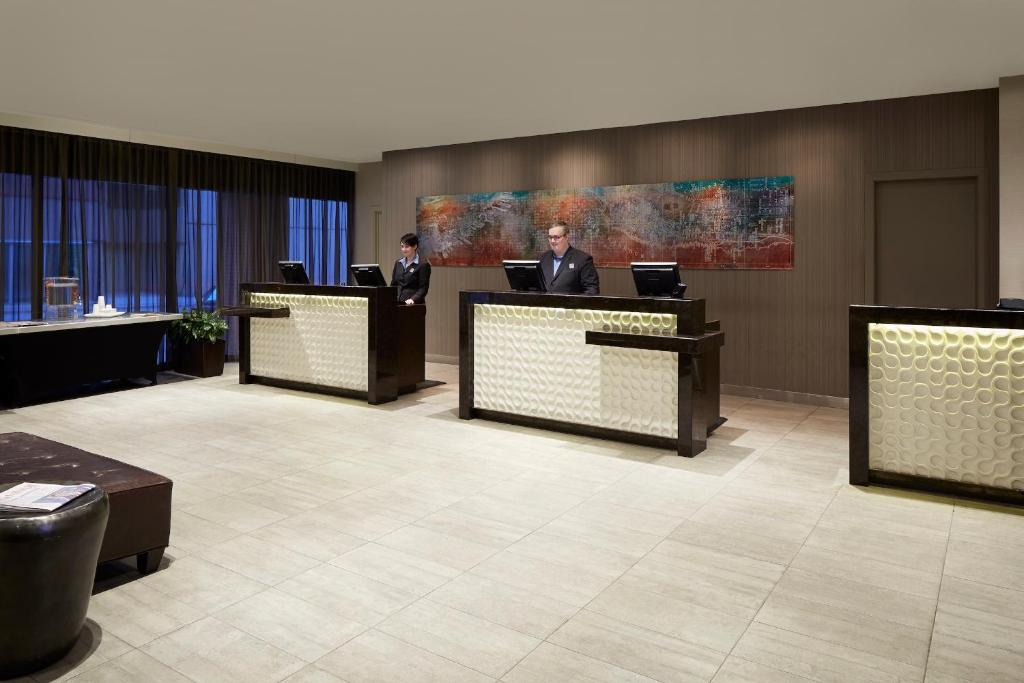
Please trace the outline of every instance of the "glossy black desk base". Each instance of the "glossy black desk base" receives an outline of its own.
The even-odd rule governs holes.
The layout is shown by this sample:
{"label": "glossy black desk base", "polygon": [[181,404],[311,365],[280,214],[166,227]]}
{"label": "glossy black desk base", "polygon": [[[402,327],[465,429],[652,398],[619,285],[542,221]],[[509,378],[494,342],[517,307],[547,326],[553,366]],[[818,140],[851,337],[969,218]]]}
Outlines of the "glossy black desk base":
{"label": "glossy black desk base", "polygon": [[157,375],[157,354],[162,340],[171,323],[170,319],[91,327],[87,325],[68,329],[20,334],[0,335],[0,402],[14,407],[45,399],[82,386],[109,380],[144,378],[155,384]]}

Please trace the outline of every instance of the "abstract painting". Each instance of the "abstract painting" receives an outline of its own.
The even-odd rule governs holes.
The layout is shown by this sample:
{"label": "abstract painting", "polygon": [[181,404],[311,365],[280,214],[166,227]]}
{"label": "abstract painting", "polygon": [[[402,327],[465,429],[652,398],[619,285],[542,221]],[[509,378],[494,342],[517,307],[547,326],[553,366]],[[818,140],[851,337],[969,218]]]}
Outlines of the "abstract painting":
{"label": "abstract painting", "polygon": [[674,261],[686,268],[731,269],[792,269],[794,265],[794,179],[791,175],[755,178],[700,180],[653,184],[432,196],[417,198],[417,227],[423,250],[435,266],[495,266],[505,259],[534,259],[548,249],[546,230],[558,219],[570,225],[573,246],[591,254],[600,267],[627,267],[631,261]]}

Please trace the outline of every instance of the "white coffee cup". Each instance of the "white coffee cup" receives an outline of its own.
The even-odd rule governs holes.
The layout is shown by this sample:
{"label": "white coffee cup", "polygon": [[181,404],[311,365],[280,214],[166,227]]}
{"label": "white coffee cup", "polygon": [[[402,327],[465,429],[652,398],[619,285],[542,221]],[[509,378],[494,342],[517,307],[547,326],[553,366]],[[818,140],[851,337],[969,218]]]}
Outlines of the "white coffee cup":
{"label": "white coffee cup", "polygon": [[100,310],[104,310],[106,305],[105,302],[105,298],[103,295],[99,295],[97,299],[97,303],[96,304]]}
{"label": "white coffee cup", "polygon": [[100,305],[97,303],[92,305],[92,313],[95,314],[99,313],[101,310]]}

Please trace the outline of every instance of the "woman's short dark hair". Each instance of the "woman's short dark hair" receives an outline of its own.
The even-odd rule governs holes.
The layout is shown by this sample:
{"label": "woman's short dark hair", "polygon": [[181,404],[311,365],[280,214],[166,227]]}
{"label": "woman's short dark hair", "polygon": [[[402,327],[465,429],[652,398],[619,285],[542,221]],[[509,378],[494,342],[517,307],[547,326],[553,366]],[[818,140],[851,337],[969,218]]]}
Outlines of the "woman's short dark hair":
{"label": "woman's short dark hair", "polygon": [[419,241],[418,236],[413,233],[407,233],[400,238],[400,243],[412,247],[418,247]]}

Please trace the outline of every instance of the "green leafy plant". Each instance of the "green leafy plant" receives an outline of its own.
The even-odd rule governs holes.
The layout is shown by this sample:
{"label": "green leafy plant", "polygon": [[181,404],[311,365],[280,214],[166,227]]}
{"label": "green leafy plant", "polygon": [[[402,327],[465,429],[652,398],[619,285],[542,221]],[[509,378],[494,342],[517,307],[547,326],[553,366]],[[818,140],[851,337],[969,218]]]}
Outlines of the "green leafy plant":
{"label": "green leafy plant", "polygon": [[170,335],[173,340],[180,343],[192,343],[203,342],[212,344],[224,339],[227,331],[227,323],[218,312],[212,312],[194,308],[182,310],[182,319],[173,322],[170,328]]}

